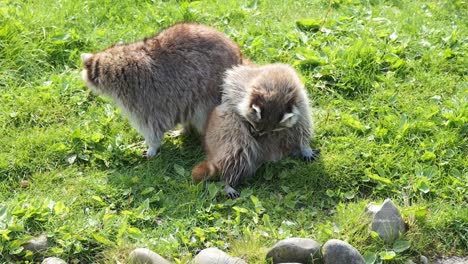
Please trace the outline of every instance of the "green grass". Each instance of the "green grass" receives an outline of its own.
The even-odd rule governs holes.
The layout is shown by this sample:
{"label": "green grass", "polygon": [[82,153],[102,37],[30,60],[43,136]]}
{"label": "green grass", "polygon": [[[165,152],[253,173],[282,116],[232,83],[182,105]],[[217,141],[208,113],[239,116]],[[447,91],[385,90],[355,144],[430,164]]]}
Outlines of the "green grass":
{"label": "green grass", "polygon": [[[386,245],[369,232],[364,207],[369,202],[392,198],[401,209],[410,231],[399,239],[411,242],[408,250],[396,253],[390,262],[397,263],[420,256],[460,255],[468,252],[468,137],[467,26],[468,4],[464,1],[378,1],[334,0],[330,1],[287,0],[174,2],[170,1],[18,1],[0,0],[0,262],[24,261],[37,262],[45,256],[58,256],[71,263],[122,262],[134,247],[148,247],[172,261],[188,262],[198,249],[214,246],[254,263],[263,263],[266,250],[279,239],[294,236],[314,238],[322,243],[333,237],[346,240],[368,256],[382,256],[394,249],[393,245]],[[80,53],[99,50],[119,41],[132,42],[153,34],[177,21],[197,21],[217,28],[239,43],[244,53],[258,63],[284,62],[296,66],[303,77],[311,98],[316,122],[316,135],[313,145],[322,149],[322,159],[309,165],[292,158],[263,166],[255,177],[240,187],[242,197],[234,201],[225,199],[220,183],[192,184],[189,173],[192,167],[203,158],[200,140],[194,136],[177,139],[166,138],[160,155],[148,161],[141,158],[143,140],[109,100],[92,95],[80,79]],[[37,253],[25,252],[20,245],[37,234],[47,234],[51,245],[47,252]],[[19,186],[22,179],[31,183],[26,189]],[[312,26],[304,26],[303,19],[312,19]]]}

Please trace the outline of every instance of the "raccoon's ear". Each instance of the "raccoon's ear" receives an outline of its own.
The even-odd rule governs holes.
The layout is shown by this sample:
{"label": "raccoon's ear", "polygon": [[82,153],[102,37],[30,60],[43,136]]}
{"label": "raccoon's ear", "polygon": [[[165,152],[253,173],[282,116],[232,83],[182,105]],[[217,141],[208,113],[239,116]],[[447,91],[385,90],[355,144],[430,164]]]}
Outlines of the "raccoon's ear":
{"label": "raccoon's ear", "polygon": [[255,113],[256,116],[259,121],[261,118],[261,108],[255,104],[252,104],[251,107]]}
{"label": "raccoon's ear", "polygon": [[292,113],[285,113],[280,121],[280,123],[285,123],[295,115],[295,114],[291,112]]}
{"label": "raccoon's ear", "polygon": [[82,63],[86,63],[93,55],[94,54],[88,53],[82,53],[81,56]]}
{"label": "raccoon's ear", "polygon": [[295,106],[292,106],[292,112],[286,112],[283,116],[279,123],[284,126],[286,127],[290,127],[294,126],[299,119],[300,117],[300,113],[299,109]]}

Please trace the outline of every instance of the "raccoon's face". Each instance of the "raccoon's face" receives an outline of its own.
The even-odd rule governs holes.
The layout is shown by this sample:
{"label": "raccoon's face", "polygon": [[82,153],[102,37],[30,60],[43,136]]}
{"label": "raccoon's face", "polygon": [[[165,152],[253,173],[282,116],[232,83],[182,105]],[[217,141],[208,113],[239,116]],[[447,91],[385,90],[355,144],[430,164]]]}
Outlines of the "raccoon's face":
{"label": "raccoon's face", "polygon": [[101,72],[100,61],[97,55],[87,53],[83,53],[81,56],[83,67],[81,74],[83,80],[90,89],[94,92],[99,94],[103,93],[103,89],[101,77]]}
{"label": "raccoon's face", "polygon": [[267,134],[284,130],[292,127],[298,122],[300,111],[295,105],[295,97],[289,98],[287,94],[275,93],[273,94],[252,94],[250,102],[247,111],[244,116],[248,123],[252,134],[255,136],[261,136]]}

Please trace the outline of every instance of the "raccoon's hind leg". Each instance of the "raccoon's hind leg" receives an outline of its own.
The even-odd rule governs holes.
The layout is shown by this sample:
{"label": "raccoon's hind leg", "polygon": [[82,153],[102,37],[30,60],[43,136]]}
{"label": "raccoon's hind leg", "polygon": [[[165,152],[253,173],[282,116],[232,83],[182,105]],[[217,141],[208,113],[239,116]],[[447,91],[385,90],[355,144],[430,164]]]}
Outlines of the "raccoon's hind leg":
{"label": "raccoon's hind leg", "polygon": [[256,169],[259,165],[252,154],[247,152],[244,148],[244,151],[239,151],[236,155],[226,158],[223,163],[222,168],[222,177],[223,175],[225,185],[224,190],[228,198],[232,199],[236,199],[240,196],[239,192],[232,188],[240,182],[242,178],[249,177],[255,173]]}
{"label": "raccoon's hind leg", "polygon": [[188,127],[193,129],[197,131],[199,134],[203,135],[204,133],[206,123],[210,113],[212,110],[214,106],[212,107],[204,107],[200,109],[197,109],[197,110],[191,120]]}
{"label": "raccoon's hind leg", "polygon": [[151,135],[144,135],[146,144],[148,145],[148,149],[147,150],[143,152],[143,157],[148,158],[155,156],[158,152],[162,141],[163,135],[163,133],[157,132],[159,133],[154,133]]}

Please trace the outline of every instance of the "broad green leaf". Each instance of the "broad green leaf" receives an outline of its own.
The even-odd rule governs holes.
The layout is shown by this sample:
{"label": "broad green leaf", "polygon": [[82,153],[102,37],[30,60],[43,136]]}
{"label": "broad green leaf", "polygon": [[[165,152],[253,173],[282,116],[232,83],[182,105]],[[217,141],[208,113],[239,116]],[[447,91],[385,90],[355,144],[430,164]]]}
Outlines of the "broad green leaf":
{"label": "broad green leaf", "polygon": [[233,209],[237,212],[243,213],[247,213],[249,211],[245,208],[239,207],[238,206],[234,206]]}
{"label": "broad green leaf", "polygon": [[108,213],[104,215],[103,218],[103,222],[106,222],[111,219],[116,217],[117,216],[113,213]]}
{"label": "broad green leaf", "polygon": [[345,192],[344,197],[349,200],[353,199],[355,196],[354,190],[353,192],[352,190],[350,191]]}
{"label": "broad green leaf", "polygon": [[208,186],[208,191],[210,199],[213,200],[215,198],[219,191],[219,189],[216,184],[212,183],[209,183]]}
{"label": "broad green leaf", "polygon": [[99,204],[99,205],[104,206],[105,204],[101,197],[97,196],[92,196],[91,198]]}
{"label": "broad green leaf", "polygon": [[14,224],[10,224],[8,227],[8,231],[9,230],[13,232],[21,232],[25,230],[24,228],[25,227],[16,223],[12,223]]}
{"label": "broad green leaf", "polygon": [[181,166],[177,164],[174,164],[174,169],[178,175],[185,177],[186,173],[186,170]]}
{"label": "broad green leaf", "polygon": [[427,179],[422,179],[418,181],[418,187],[417,185],[418,190],[424,193],[428,193],[430,190],[429,183]]}
{"label": "broad green leaf", "polygon": [[313,19],[308,18],[306,19],[300,19],[296,21],[296,24],[299,29],[303,31],[310,31],[315,32],[319,30],[320,28],[320,21]]}
{"label": "broad green leaf", "polygon": [[92,236],[96,241],[102,244],[107,245],[112,245],[113,243],[105,237],[99,234],[95,233],[93,233]]}
{"label": "broad green leaf", "polygon": [[396,254],[394,251],[382,251],[379,255],[382,260],[390,260],[395,258]]}
{"label": "broad green leaf", "polygon": [[402,252],[410,248],[411,244],[410,241],[400,240],[398,240],[394,242],[393,246],[393,250],[398,253]]}
{"label": "broad green leaf", "polygon": [[96,201],[101,202],[103,202],[102,198],[101,198],[98,196],[92,196],[91,198]]}
{"label": "broad green leaf", "polygon": [[347,114],[343,114],[342,117],[342,122],[347,126],[359,131],[363,132],[366,130],[366,126],[365,126],[357,119],[351,115]]}
{"label": "broad green leaf", "polygon": [[378,233],[374,231],[371,231],[370,233],[372,238],[376,239],[374,240],[379,240],[380,242],[381,239]]}
{"label": "broad green leaf", "polygon": [[141,193],[142,195],[146,195],[154,191],[156,189],[153,187],[148,187],[144,189]]}
{"label": "broad green leaf", "polygon": [[252,201],[255,207],[257,204],[259,204],[259,200],[256,196],[252,195],[251,194],[250,198]]}
{"label": "broad green leaf", "polygon": [[91,141],[95,143],[99,143],[103,138],[104,140],[104,135],[103,135],[100,133],[94,133],[91,137]]}
{"label": "broad green leaf", "polygon": [[365,252],[363,256],[366,263],[367,264],[374,264],[377,259],[377,254],[373,252]]}
{"label": "broad green leaf", "polygon": [[437,157],[436,156],[433,152],[429,151],[425,151],[423,155],[421,156],[421,160],[426,161],[433,160]]}
{"label": "broad green leaf", "polygon": [[136,216],[141,218],[142,216],[143,218],[144,213],[149,210],[150,206],[150,202],[148,198],[141,203],[139,207],[135,209]]}
{"label": "broad green leaf", "polygon": [[127,228],[127,231],[130,236],[134,238],[140,238],[142,235],[142,233],[138,228],[134,227],[131,227]]}
{"label": "broad green leaf", "polygon": [[3,241],[9,241],[10,239],[11,238],[7,235],[12,232],[10,230],[2,229],[0,231],[0,235]]}
{"label": "broad green leaf", "polygon": [[61,215],[68,212],[69,210],[65,205],[63,201],[60,201],[56,203],[53,208],[54,208],[54,211],[55,215]]}

